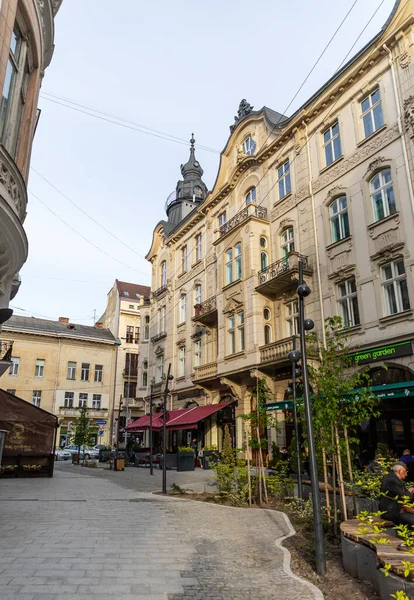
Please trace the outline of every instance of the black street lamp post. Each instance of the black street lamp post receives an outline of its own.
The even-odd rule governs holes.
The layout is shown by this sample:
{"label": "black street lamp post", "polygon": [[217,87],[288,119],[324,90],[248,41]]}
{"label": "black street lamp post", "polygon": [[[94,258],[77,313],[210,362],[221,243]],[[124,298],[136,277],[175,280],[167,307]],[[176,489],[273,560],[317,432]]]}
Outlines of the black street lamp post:
{"label": "black street lamp post", "polygon": [[288,387],[286,391],[293,393],[293,412],[295,435],[296,441],[297,463],[298,485],[298,497],[303,500],[302,472],[301,455],[298,421],[297,402],[296,380],[298,368],[297,364],[293,358],[296,357],[296,337],[293,335],[292,342],[292,352],[295,354],[289,353],[288,357],[292,364],[292,391]]}
{"label": "black street lamp post", "polygon": [[153,383],[151,383],[150,392],[150,425],[149,434],[150,440],[149,438],[150,456],[150,475],[153,475],[153,418],[152,414],[153,408]]}
{"label": "black street lamp post", "polygon": [[169,391],[169,381],[173,379],[173,377],[170,373],[171,369],[171,363],[169,363],[168,368],[164,393],[163,412],[163,468],[162,489],[162,493],[166,495],[167,493],[166,470],[166,463],[167,465],[166,454],[167,447],[166,438],[166,429],[167,407],[167,399]]}

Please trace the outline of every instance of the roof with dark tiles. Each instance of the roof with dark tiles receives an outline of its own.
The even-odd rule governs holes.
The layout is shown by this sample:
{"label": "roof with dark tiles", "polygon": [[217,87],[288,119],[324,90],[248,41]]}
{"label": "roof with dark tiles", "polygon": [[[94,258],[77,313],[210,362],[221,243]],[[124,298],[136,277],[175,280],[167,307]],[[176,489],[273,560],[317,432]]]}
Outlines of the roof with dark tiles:
{"label": "roof with dark tiles", "polygon": [[82,339],[106,343],[115,343],[115,338],[109,329],[100,328],[96,327],[50,320],[24,316],[12,316],[9,320],[2,325],[2,331],[10,333],[16,332],[23,333],[29,333],[54,337],[61,337],[75,339]]}

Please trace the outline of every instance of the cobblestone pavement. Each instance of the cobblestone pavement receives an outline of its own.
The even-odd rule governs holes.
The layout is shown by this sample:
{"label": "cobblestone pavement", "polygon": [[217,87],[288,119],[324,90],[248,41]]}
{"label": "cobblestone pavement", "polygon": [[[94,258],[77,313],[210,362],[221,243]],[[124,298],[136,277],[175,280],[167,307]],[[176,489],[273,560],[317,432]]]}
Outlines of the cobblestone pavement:
{"label": "cobblestone pavement", "polygon": [[[163,498],[136,489],[152,485],[144,475],[113,473],[103,476],[75,467],[58,467],[53,479],[0,479],[0,600],[171,600],[306,600],[321,599],[322,595],[317,589],[290,573],[288,555],[278,544],[281,538],[289,533],[289,524],[282,513],[228,508],[180,499]],[[145,486],[137,485],[143,479]]]}

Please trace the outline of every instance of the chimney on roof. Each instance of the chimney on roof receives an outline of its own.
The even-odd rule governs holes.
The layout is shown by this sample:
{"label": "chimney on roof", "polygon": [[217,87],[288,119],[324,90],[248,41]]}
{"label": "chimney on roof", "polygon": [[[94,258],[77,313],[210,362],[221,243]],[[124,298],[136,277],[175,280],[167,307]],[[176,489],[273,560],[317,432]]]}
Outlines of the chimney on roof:
{"label": "chimney on roof", "polygon": [[68,324],[69,322],[69,318],[65,317],[59,317],[59,322],[62,323]]}
{"label": "chimney on roof", "polygon": [[95,325],[95,327],[100,328],[100,329],[103,328],[103,323],[101,322],[97,322]]}

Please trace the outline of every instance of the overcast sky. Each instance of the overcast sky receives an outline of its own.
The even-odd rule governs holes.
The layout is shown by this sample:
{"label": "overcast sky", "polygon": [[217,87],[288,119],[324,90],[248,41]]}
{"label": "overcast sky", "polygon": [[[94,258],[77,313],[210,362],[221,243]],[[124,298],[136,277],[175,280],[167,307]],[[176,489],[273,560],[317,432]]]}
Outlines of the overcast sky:
{"label": "overcast sky", "polygon": [[[204,170],[204,179],[210,190],[216,176],[219,158],[241,99],[245,98],[258,110],[264,105],[283,113],[307,74],[355,0],[294,0],[288,3],[275,0],[210,0],[204,3],[187,0],[149,2],[141,0],[122,0],[116,12],[114,0],[64,0],[55,22],[55,55],[45,77],[39,106],[42,111],[35,138],[31,166],[81,208],[133,250],[128,249],[83,214],[32,169],[28,189],[62,219],[110,257],[80,237],[30,194],[25,226],[29,241],[29,258],[21,273],[23,283],[12,305],[16,314],[51,317],[68,316],[72,321],[93,325],[93,310],[100,317],[106,305],[106,295],[115,279],[150,285],[150,267],[143,257],[149,250],[154,225],[164,217],[164,203],[180,176],[179,166],[188,159],[189,147],[98,119],[47,100],[46,93],[76,102],[75,108],[89,107],[188,141],[194,132],[197,143],[217,151],[197,150],[197,157]],[[380,8],[355,47],[352,55],[379,31],[394,6],[394,0],[359,0],[329,49],[288,111],[289,116],[334,73],[376,9]]]}

